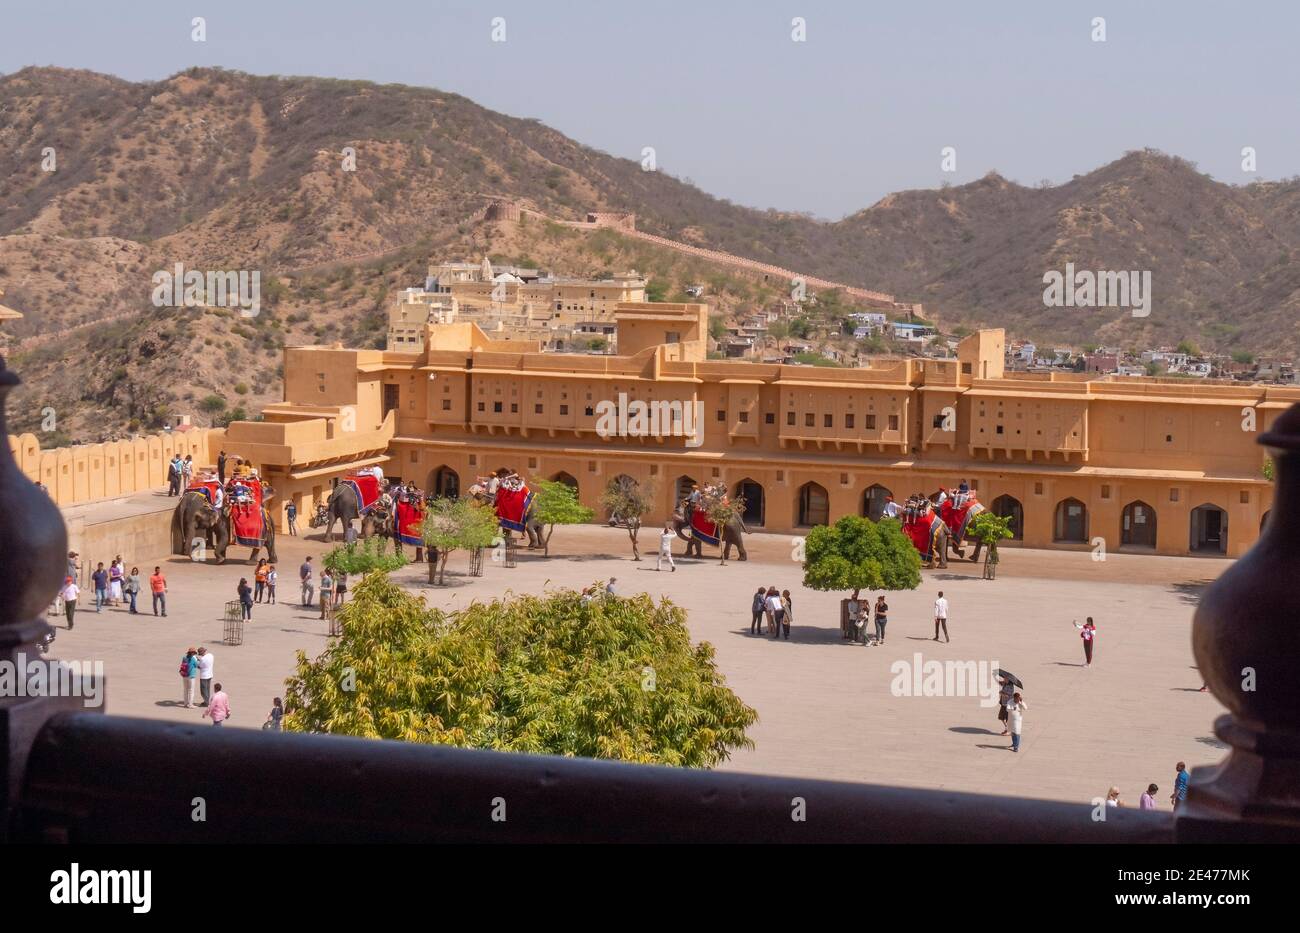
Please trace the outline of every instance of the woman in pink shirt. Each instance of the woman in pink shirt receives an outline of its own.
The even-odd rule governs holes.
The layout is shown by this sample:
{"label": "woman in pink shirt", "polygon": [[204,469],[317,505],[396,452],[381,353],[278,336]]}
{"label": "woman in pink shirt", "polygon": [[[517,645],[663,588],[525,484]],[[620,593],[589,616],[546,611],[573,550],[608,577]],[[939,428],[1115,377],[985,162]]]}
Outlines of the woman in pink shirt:
{"label": "woman in pink shirt", "polygon": [[216,683],[214,687],[214,692],[209,703],[202,716],[211,717],[214,726],[221,726],[230,716],[228,696],[223,691],[222,684]]}

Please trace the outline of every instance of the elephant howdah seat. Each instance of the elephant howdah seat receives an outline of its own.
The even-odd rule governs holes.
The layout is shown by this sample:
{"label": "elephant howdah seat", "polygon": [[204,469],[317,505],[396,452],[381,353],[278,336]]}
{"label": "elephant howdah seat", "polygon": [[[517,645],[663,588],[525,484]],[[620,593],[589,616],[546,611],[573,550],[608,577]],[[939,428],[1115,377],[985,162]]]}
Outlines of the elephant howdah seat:
{"label": "elephant howdah seat", "polygon": [[528,515],[532,500],[532,494],[527,485],[521,484],[516,487],[503,484],[497,490],[495,496],[495,508],[501,527],[516,532],[526,532]]}
{"label": "elephant howdah seat", "polygon": [[422,526],[424,519],[424,496],[404,496],[398,499],[396,507],[396,513],[398,525],[398,537],[402,543],[418,547],[423,546]]}
{"label": "elephant howdah seat", "polygon": [[717,524],[710,520],[704,510],[699,508],[691,510],[691,533],[704,543],[716,547],[720,542],[720,536]]}

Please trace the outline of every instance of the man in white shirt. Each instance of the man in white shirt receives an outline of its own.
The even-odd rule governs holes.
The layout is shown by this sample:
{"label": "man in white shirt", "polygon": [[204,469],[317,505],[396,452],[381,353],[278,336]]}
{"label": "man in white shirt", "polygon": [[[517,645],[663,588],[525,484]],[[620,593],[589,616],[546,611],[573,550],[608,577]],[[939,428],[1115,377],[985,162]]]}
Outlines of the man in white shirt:
{"label": "man in white shirt", "polygon": [[858,599],[850,598],[847,603],[846,608],[846,629],[842,636],[846,639],[856,643],[861,626],[860,615],[861,608]]}
{"label": "man in white shirt", "polygon": [[76,605],[80,590],[72,576],[67,576],[63,587],[60,592],[69,631],[73,630]]}
{"label": "man in white shirt", "polygon": [[898,518],[901,510],[891,495],[887,494],[885,504],[882,510],[883,517],[892,518]]}
{"label": "man in white shirt", "polygon": [[[767,598],[767,607],[774,621],[774,630],[773,639],[780,639],[782,628],[785,618],[784,604],[779,594],[772,592]],[[788,626],[786,626],[786,636],[788,640]]]}
{"label": "man in white shirt", "polygon": [[656,563],[656,571],[661,570],[661,563],[665,558],[674,573],[676,569],[672,554],[672,542],[676,535],[669,524],[665,524],[660,537],[660,544],[659,551]]}
{"label": "man in white shirt", "polygon": [[618,595],[615,587],[616,581],[616,577],[610,577],[605,589],[605,595],[608,597],[615,597]]}
{"label": "man in white shirt", "polygon": [[210,703],[212,695],[212,681],[214,670],[214,655],[205,647],[199,647],[197,657],[200,686],[203,705],[206,706]]}
{"label": "man in white shirt", "polygon": [[945,642],[950,642],[946,623],[948,615],[948,602],[944,597],[943,591],[939,591],[938,596],[934,605],[935,623],[935,635],[933,640],[938,641],[940,629],[942,626]]}

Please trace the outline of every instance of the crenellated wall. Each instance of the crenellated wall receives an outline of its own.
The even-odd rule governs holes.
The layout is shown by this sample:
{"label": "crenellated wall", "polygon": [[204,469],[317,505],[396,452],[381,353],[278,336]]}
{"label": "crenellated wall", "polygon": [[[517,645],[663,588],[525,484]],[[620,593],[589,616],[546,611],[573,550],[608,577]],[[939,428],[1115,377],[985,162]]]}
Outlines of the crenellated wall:
{"label": "crenellated wall", "polygon": [[64,506],[121,496],[166,486],[168,463],[174,454],[191,455],[199,467],[215,465],[216,447],[225,433],[224,429],[197,429],[159,434],[97,444],[80,445],[42,450],[38,436],[30,433],[8,438],[10,447],[23,473],[34,482],[41,482],[58,505]]}

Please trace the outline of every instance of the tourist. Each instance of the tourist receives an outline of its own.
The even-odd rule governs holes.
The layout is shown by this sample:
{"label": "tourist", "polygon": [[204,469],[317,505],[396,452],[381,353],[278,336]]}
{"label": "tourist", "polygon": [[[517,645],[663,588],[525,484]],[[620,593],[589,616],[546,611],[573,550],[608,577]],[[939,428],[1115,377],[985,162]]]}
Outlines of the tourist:
{"label": "tourist", "polygon": [[785,634],[785,639],[789,640],[790,628],[793,622],[793,604],[791,595],[789,589],[782,591],[783,622]]}
{"label": "tourist", "polygon": [[334,607],[340,607],[344,603],[347,590],[347,575],[345,571],[339,571],[335,578],[335,590]]}
{"label": "tourist", "polygon": [[255,602],[261,602],[265,592],[266,583],[266,579],[268,571],[268,562],[266,558],[260,558],[255,569]]}
{"label": "tourist", "polygon": [[273,704],[264,728],[273,731],[281,731],[284,712],[282,700],[280,697],[274,697]]}
{"label": "tourist", "polygon": [[290,536],[297,536],[296,520],[297,516],[297,508],[295,502],[289,501],[286,507],[286,517]]}
{"label": "tourist", "polygon": [[581,605],[588,606],[594,599],[594,584],[593,586],[585,587],[582,591],[580,598]]}
{"label": "tourist", "polygon": [[1159,790],[1157,785],[1152,783],[1140,797],[1139,808],[1142,810],[1154,810],[1156,807],[1154,796]]}
{"label": "tourist", "polygon": [[1113,786],[1109,788],[1105,804],[1108,807],[1120,807],[1124,806],[1123,802],[1120,797],[1120,792],[1117,787]]}
{"label": "tourist", "polygon": [[772,622],[772,636],[774,640],[779,640],[785,611],[779,592],[775,587],[770,587],[767,596],[767,606]]}
{"label": "tourist", "polygon": [[862,624],[861,615],[861,605],[855,595],[846,602],[844,627],[842,633],[842,638],[855,642],[857,641]]}
{"label": "tourist", "polygon": [[66,576],[63,587],[60,593],[63,600],[65,614],[70,632],[74,626],[74,616],[76,605],[80,590],[76,584],[73,576]]}
{"label": "tourist", "polygon": [[221,485],[225,485],[225,472],[227,456],[224,450],[221,450],[217,459],[217,470],[219,482]]}
{"label": "tourist", "polygon": [[1001,735],[1005,736],[1009,734],[1009,706],[1015,692],[1011,679],[1001,676],[997,679],[1000,684],[999,697],[999,709],[998,720],[1004,725]]}
{"label": "tourist", "polygon": [[182,488],[188,489],[192,482],[194,473],[194,467],[192,455],[187,454],[182,464],[182,480],[183,484]]}
{"label": "tourist", "polygon": [[672,545],[675,534],[670,525],[666,522],[660,536],[660,542],[659,551],[656,563],[656,571],[661,570],[661,563],[666,559],[669,564],[672,571],[675,572],[676,568],[672,554]]}
{"label": "tourist", "polygon": [[1186,769],[1185,763],[1180,761],[1176,766],[1175,790],[1171,795],[1171,803],[1174,810],[1178,809],[1186,798],[1189,779],[1189,773]]}
{"label": "tourist", "polygon": [[180,664],[179,672],[182,679],[182,702],[185,708],[192,708],[194,704],[194,685],[198,677],[199,667],[197,656],[197,649],[190,647],[187,651]]}
{"label": "tourist", "polygon": [[1020,746],[1023,714],[1026,708],[1020,693],[1015,691],[1007,707],[1011,736],[1011,748],[1012,752],[1018,752]]}
{"label": "tourist", "polygon": [[109,601],[112,606],[120,605],[123,601],[124,594],[123,587],[124,568],[120,556],[115,556],[109,568]]}
{"label": "tourist", "polygon": [[943,591],[939,591],[934,607],[935,634],[933,640],[938,641],[940,629],[942,627],[945,643],[950,642],[947,626],[946,624],[948,616],[948,602],[944,597]]}
{"label": "tourist", "polygon": [[253,604],[253,596],[252,589],[248,584],[246,578],[241,577],[237,586],[237,595],[242,608],[242,619],[245,621],[251,621],[251,612]]}
{"label": "tourist", "polygon": [[314,590],[312,560],[311,556],[307,556],[300,568],[301,592],[302,608],[310,608],[313,604]]}
{"label": "tourist", "polygon": [[213,654],[204,647],[200,646],[197,650],[196,658],[198,666],[199,687],[203,705],[209,705],[212,695],[212,682],[215,658]]}
{"label": "tourist", "polygon": [[887,621],[888,607],[884,594],[878,596],[875,606],[875,641],[876,645],[883,645],[885,640],[885,633]]}
{"label": "tourist", "polygon": [[102,612],[102,609],[107,600],[108,574],[104,567],[103,563],[99,562],[95,571],[92,575],[92,579],[95,595],[97,613]]}
{"label": "tourist", "polygon": [[138,567],[132,567],[129,575],[128,575],[124,584],[124,589],[129,599],[130,603],[129,614],[138,614],[137,603],[137,599],[141,589],[141,584]]}
{"label": "tourist", "polygon": [[267,586],[268,602],[271,604],[276,604],[276,586],[278,578],[278,572],[275,565],[271,564],[268,569],[266,582]]}
{"label": "tourist", "polygon": [[220,683],[216,683],[215,690],[202,716],[211,718],[214,726],[220,726],[230,717],[229,700]]}
{"label": "tourist", "polygon": [[609,598],[617,597],[617,594],[615,586],[616,582],[616,577],[611,576],[605,588],[605,596]]}
{"label": "tourist", "polygon": [[168,482],[168,497],[174,497],[180,495],[181,463],[178,457],[174,456],[169,462],[167,478]]}
{"label": "tourist", "polygon": [[1096,630],[1092,617],[1087,617],[1086,622],[1082,625],[1076,622],[1073,623],[1076,628],[1080,630],[1080,634],[1083,644],[1085,659],[1085,667],[1090,667],[1092,662],[1093,648]]}
{"label": "tourist", "polygon": [[332,608],[333,600],[334,580],[327,566],[323,569],[320,580],[320,619],[325,619],[327,611]]}
{"label": "tourist", "polygon": [[153,614],[158,617],[160,606],[162,618],[167,616],[166,601],[167,584],[160,567],[156,566],[150,580],[153,608]]}
{"label": "tourist", "polygon": [[962,479],[959,484],[958,491],[961,494],[968,494],[970,491],[970,487],[966,479]]}
{"label": "tourist", "polygon": [[766,602],[766,587],[760,586],[754,595],[752,601],[751,610],[752,614],[750,635],[761,634]]}
{"label": "tourist", "polygon": [[79,580],[81,567],[79,560],[79,554],[75,551],[69,551],[67,561],[67,568],[66,575],[71,577],[75,580]]}
{"label": "tourist", "polygon": [[882,517],[894,519],[898,518],[901,512],[901,508],[895,501],[892,495],[885,496],[885,504],[882,510]]}

